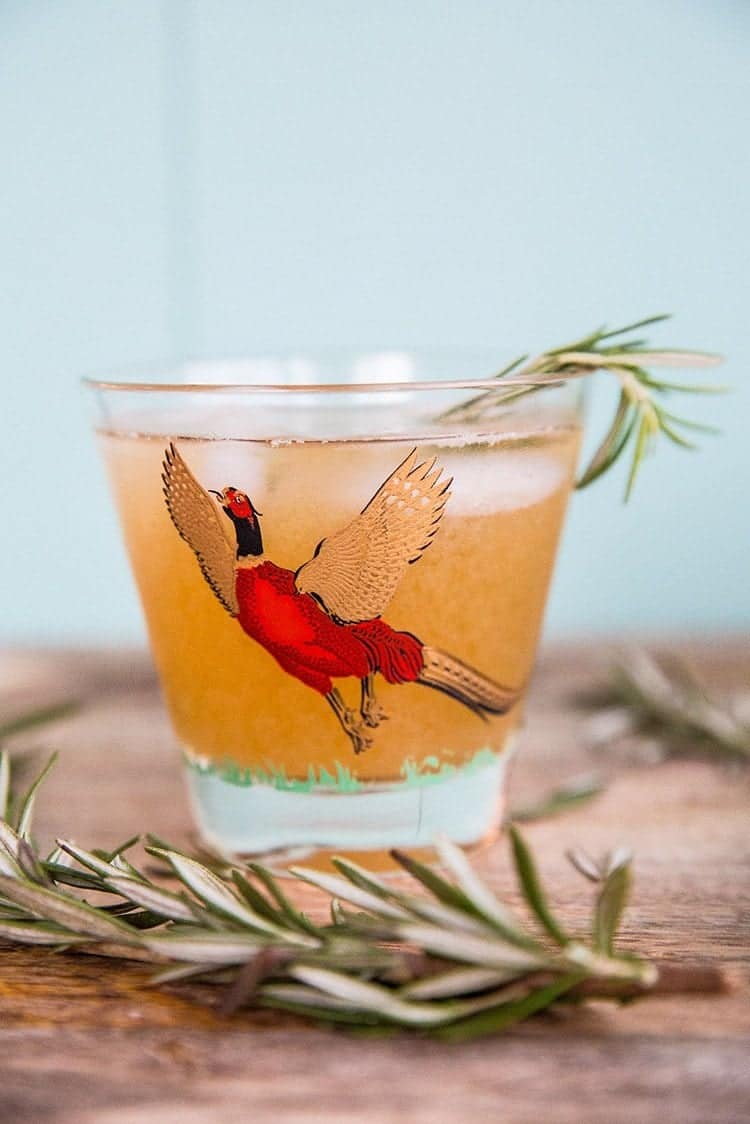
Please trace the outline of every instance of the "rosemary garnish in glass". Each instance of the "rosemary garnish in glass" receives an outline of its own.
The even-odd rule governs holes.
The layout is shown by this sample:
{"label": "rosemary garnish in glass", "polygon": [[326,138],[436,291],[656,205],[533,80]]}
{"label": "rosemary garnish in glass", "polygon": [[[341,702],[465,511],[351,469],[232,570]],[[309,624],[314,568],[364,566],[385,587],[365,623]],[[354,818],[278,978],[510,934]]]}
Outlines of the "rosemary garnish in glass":
{"label": "rosemary garnish in glass", "polygon": [[586,487],[612,467],[628,449],[631,455],[625,498],[629,498],[644,458],[660,435],[683,448],[694,448],[691,433],[716,433],[715,428],[674,413],[665,403],[675,394],[721,393],[726,388],[716,385],[701,385],[658,378],[649,370],[653,367],[685,368],[714,366],[721,362],[721,357],[707,353],[675,349],[656,349],[635,332],[669,319],[669,315],[657,315],[611,331],[604,327],[567,344],[548,350],[533,358],[523,354],[496,374],[498,387],[484,392],[444,413],[440,420],[473,424],[484,420],[510,403],[542,388],[603,371],[613,374],[620,383],[620,394],[612,422],[577,481],[578,489]]}

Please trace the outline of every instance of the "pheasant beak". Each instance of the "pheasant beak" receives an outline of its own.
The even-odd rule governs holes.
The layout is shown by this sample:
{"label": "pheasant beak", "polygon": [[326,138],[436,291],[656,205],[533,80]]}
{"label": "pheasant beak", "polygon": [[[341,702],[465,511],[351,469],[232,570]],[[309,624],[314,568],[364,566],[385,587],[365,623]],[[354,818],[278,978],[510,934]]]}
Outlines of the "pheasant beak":
{"label": "pheasant beak", "polygon": [[208,489],[209,493],[217,497],[220,501],[224,502],[225,498],[222,493],[213,489]]}

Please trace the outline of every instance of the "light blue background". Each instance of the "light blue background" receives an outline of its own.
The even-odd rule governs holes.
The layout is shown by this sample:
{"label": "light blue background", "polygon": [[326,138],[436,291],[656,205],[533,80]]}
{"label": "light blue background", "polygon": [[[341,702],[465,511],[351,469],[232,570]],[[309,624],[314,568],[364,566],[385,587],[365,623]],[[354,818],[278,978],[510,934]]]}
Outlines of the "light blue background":
{"label": "light blue background", "polygon": [[0,8],[0,177],[2,549],[0,553],[1,639],[73,641],[137,640],[143,628],[76,379],[80,372],[189,355],[337,345],[497,346],[499,357],[556,344],[605,320],[614,324],[666,309],[679,314],[657,341],[720,350],[730,358],[721,376],[737,388],[732,397],[696,403],[695,410],[726,431],[693,456],[668,448],[655,455],[629,508],[620,506],[622,479],[609,479],[575,498],[550,607],[549,631],[558,634],[717,630],[750,627],[750,380],[748,376],[750,284],[750,6],[742,0],[525,0],[432,0],[243,0],[5,0]]}

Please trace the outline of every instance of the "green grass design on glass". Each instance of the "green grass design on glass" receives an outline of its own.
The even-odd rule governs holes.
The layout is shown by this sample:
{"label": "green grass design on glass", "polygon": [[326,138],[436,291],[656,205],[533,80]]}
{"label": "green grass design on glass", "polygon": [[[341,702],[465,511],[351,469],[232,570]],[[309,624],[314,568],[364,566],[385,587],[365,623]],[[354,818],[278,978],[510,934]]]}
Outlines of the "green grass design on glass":
{"label": "green grass design on glass", "polygon": [[407,759],[402,766],[401,773],[405,780],[406,786],[422,787],[442,782],[450,777],[460,774],[465,776],[497,763],[499,755],[490,748],[483,748],[476,752],[472,758],[460,766],[456,766],[448,763],[441,764],[437,756],[428,756],[420,764],[411,759]]}
{"label": "green grass design on glass", "polygon": [[[310,765],[304,778],[289,777],[284,767],[241,766],[230,760],[221,763],[205,762],[185,755],[185,762],[190,769],[202,776],[211,776],[238,787],[265,785],[281,791],[307,793],[321,790],[340,793],[355,793],[367,787],[353,775],[350,768],[338,761],[334,763],[335,772]],[[419,763],[410,758],[405,761],[401,769],[403,788],[423,787],[440,783],[458,774],[466,775],[496,764],[499,754],[488,748],[482,748],[465,764],[458,766],[440,762],[440,758],[432,754]]]}

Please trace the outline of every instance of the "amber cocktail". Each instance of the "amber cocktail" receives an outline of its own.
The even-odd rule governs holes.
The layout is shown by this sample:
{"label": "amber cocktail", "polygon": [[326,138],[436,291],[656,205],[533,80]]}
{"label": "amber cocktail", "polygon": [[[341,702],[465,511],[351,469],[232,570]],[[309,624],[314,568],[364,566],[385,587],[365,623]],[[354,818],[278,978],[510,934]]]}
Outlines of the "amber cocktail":
{"label": "amber cocktail", "polygon": [[[429,845],[439,832],[468,845],[491,835],[500,821],[504,775],[535,655],[551,572],[578,455],[579,423],[574,392],[564,387],[466,409],[492,385],[461,376],[474,373],[469,359],[425,366],[421,380],[324,382],[325,372],[303,370],[308,385],[279,381],[300,366],[275,364],[275,383],[258,382],[259,363],[247,385],[100,384],[100,435],[165,697],[183,756],[198,828],[214,849],[244,854],[332,849],[365,852]],[[381,356],[375,367],[381,380],[395,357]]]}

